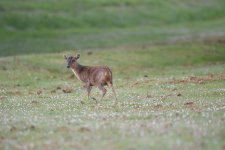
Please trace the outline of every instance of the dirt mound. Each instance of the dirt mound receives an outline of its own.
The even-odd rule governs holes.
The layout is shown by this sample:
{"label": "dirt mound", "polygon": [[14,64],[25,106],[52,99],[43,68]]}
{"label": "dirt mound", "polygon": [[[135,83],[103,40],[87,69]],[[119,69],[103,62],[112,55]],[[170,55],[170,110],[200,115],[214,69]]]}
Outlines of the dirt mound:
{"label": "dirt mound", "polygon": [[63,87],[62,91],[65,93],[72,93],[73,89],[73,88],[69,86],[64,86],[66,87]]}
{"label": "dirt mound", "polygon": [[225,80],[225,74],[215,75],[209,74],[211,75],[203,76],[191,76],[184,79],[174,79],[169,81],[163,82],[166,84],[173,84],[188,83],[193,83],[202,84],[209,81],[224,80]]}

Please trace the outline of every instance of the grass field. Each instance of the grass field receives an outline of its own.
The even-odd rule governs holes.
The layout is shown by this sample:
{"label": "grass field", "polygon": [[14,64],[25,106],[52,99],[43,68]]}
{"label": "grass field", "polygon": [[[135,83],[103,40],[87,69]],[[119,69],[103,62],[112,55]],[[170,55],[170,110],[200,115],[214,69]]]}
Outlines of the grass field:
{"label": "grass field", "polygon": [[[2,58],[0,67],[1,69],[1,90],[0,104],[1,110],[0,135],[1,139],[0,143],[1,149],[42,149],[43,145],[46,149],[155,149],[223,149],[225,136],[224,120],[225,94],[225,63],[224,65],[225,48],[223,44],[211,44],[207,45],[201,43],[193,45],[187,44],[168,46],[158,46],[151,48],[122,50],[116,49],[112,50],[98,51],[94,51],[91,56],[85,52],[81,52],[80,62],[83,64],[91,64],[93,65],[106,64],[111,67],[114,73],[114,81],[118,97],[117,105],[114,105],[114,98],[110,89],[104,100],[96,104],[95,101],[87,100],[86,94],[79,81],[71,78],[72,72],[66,68],[62,53],[51,54],[27,55],[14,57]],[[100,98],[100,94],[98,90],[94,89],[91,94],[96,98]],[[63,89],[72,88],[72,93],[64,93]],[[72,51],[67,54],[74,54]]]}
{"label": "grass field", "polygon": [[[193,0],[186,1],[172,0],[167,1],[159,0],[113,0],[109,1],[103,0],[96,1],[92,0],[66,0],[62,2],[57,0],[33,1],[29,0],[0,0],[0,7],[0,149],[8,150],[17,149],[26,150],[37,149],[124,149],[131,150],[148,149],[221,150],[225,149],[225,20],[225,2],[221,0],[201,0],[197,1]],[[71,71],[67,69],[63,54],[73,55],[81,53],[80,63],[84,65],[107,65],[113,70],[114,84],[118,99],[116,102],[110,88],[104,99],[96,104],[94,100],[88,100],[82,84],[73,75]],[[94,87],[91,94],[95,99],[100,99],[101,95],[100,91]]]}
{"label": "grass field", "polygon": [[53,52],[59,52],[71,49],[99,49],[117,46],[125,46],[146,45],[158,43],[164,43],[170,41],[177,41],[199,40],[212,37],[224,37],[225,25],[225,0],[191,0],[187,1],[173,0],[166,1],[162,0],[96,0],[65,0],[61,2],[57,0],[16,0],[0,0],[0,56]]}

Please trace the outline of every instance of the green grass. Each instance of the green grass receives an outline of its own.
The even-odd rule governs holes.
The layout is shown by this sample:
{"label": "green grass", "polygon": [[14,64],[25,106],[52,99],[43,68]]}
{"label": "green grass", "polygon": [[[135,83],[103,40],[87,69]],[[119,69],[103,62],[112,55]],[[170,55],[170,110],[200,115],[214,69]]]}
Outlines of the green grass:
{"label": "green grass", "polygon": [[224,0],[215,0],[199,1],[191,0],[187,1],[173,0],[166,1],[162,0],[131,0],[112,0],[114,1],[102,0],[97,1],[89,0],[82,1],[64,0],[63,2],[56,0],[37,1],[17,0],[16,2],[11,0],[2,0],[0,3],[0,56],[37,53],[50,52],[59,52],[71,49],[102,49],[110,47],[133,45],[146,45],[166,42],[171,39],[176,40],[181,39],[189,41],[190,40],[204,39],[208,37],[224,37],[225,11],[225,4]]}
{"label": "green grass", "polygon": [[[47,149],[161,149],[223,149],[225,136],[224,119],[224,82],[225,77],[224,62],[225,50],[223,44],[210,44],[198,43],[196,44],[181,44],[169,45],[141,48],[130,48],[125,50],[117,49],[110,49],[103,51],[93,51],[93,55],[89,55],[84,51],[80,51],[81,54],[80,63],[87,65],[98,65],[102,64],[110,66],[114,73],[114,82],[118,98],[116,106],[113,104],[115,100],[109,88],[104,100],[96,104],[93,100],[88,100],[80,82],[69,77],[73,73],[67,69],[63,57],[64,53],[72,55],[76,53],[74,51],[52,54],[38,54],[1,58],[0,91],[1,98],[0,105],[0,125],[1,149],[42,149],[43,145]],[[62,92],[62,89],[57,89],[57,87],[63,88],[68,86],[73,88],[73,92],[68,94]],[[95,87],[92,92],[92,96],[99,99],[101,94]],[[42,94],[37,94],[40,90]]]}
{"label": "green grass", "polygon": [[145,0],[139,1],[122,1],[117,0],[113,1],[95,1],[91,0],[79,1],[66,0],[62,2],[53,0],[44,1],[20,1],[16,2],[12,1],[3,1],[1,2],[2,20],[1,26],[5,28],[13,28],[21,30],[28,29],[40,29],[45,28],[50,29],[68,28],[99,27],[104,28],[117,27],[125,27],[147,25],[174,24],[174,22],[184,22],[204,20],[210,20],[213,18],[219,18],[224,17],[224,6],[225,4],[223,0],[209,1],[194,1],[194,0],[183,2],[176,0],[171,0],[167,2],[151,0],[149,1]]}

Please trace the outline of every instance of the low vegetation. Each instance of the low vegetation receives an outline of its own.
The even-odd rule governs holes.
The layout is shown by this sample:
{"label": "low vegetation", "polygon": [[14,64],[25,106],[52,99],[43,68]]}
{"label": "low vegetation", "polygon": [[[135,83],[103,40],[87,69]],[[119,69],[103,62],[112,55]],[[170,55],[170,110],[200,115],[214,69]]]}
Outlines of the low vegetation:
{"label": "low vegetation", "polygon": [[53,52],[59,52],[71,49],[102,49],[110,47],[124,46],[149,45],[160,43],[164,43],[182,41],[202,40],[213,37],[224,37],[225,11],[225,4],[224,0],[190,0],[186,1],[174,0],[165,1],[161,0],[100,0],[96,1],[92,0],[66,0],[62,1],[54,0],[37,1],[33,0],[0,0],[0,56]]}
{"label": "low vegetation", "polygon": [[[80,83],[66,67],[63,56],[64,53],[24,55],[15,57],[1,58],[0,91],[1,122],[0,123],[0,145],[1,149],[40,149],[44,146],[47,149],[54,149],[58,148],[65,149],[151,149],[223,149],[225,136],[224,119],[224,110],[225,106],[224,99],[225,92],[224,85],[225,81],[224,62],[225,50],[223,44],[207,44],[199,43],[194,45],[186,44],[170,45],[130,49],[125,50],[117,49],[101,51],[80,51],[81,55],[80,64],[95,65],[106,64],[111,67],[114,73],[114,80],[118,97],[117,104],[114,103],[115,99],[109,88],[104,100],[96,104],[94,100],[88,100],[86,94]],[[93,89],[92,94],[93,98],[100,99],[101,95],[97,89]],[[78,51],[68,51],[67,54],[74,54]]]}

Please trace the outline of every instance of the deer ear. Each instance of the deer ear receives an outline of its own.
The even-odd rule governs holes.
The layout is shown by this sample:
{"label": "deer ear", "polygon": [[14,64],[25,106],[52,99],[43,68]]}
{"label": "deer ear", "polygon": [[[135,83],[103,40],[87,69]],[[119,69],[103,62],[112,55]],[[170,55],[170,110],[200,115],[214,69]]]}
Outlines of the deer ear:
{"label": "deer ear", "polygon": [[80,54],[77,54],[75,58],[78,60],[80,58]]}
{"label": "deer ear", "polygon": [[64,59],[67,60],[67,56],[65,55],[64,54]]}

